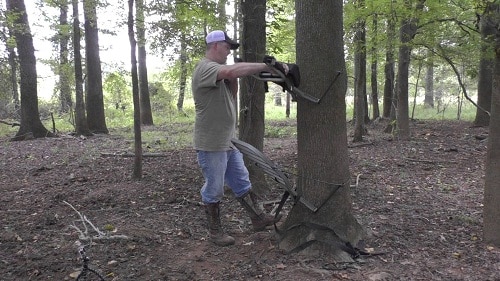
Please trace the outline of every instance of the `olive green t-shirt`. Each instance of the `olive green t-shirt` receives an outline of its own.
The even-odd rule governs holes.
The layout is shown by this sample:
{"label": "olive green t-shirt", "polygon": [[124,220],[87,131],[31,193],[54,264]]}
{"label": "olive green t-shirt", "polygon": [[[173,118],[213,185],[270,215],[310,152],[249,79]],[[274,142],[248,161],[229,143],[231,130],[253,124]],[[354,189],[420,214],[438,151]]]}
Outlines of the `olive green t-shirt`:
{"label": "olive green t-shirt", "polygon": [[205,58],[197,64],[192,77],[192,89],[195,105],[196,114],[194,132],[194,147],[196,150],[211,151],[226,151],[232,148],[231,139],[235,137],[236,113],[234,99],[227,84],[223,80],[217,81],[217,76],[219,69],[222,65]]}

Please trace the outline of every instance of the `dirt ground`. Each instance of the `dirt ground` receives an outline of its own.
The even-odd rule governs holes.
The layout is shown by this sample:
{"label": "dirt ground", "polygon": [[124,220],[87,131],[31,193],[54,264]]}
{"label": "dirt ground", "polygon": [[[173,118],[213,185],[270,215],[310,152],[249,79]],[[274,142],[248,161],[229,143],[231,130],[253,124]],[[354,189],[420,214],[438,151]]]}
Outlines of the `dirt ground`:
{"label": "dirt ground", "polygon": [[[356,186],[352,187],[353,213],[367,230],[366,249],[385,254],[359,258],[354,263],[340,264],[330,260],[283,253],[276,245],[277,239],[273,229],[257,233],[252,231],[248,219],[229,193],[223,203],[223,223],[229,233],[236,238],[236,245],[222,248],[208,243],[199,194],[202,178],[198,169],[194,152],[190,148],[162,153],[164,157],[146,157],[143,162],[144,178],[140,181],[131,180],[134,158],[119,156],[125,152],[130,152],[131,142],[113,134],[82,139],[68,136],[11,143],[5,138],[0,141],[0,280],[75,280],[83,264],[78,252],[78,244],[85,245],[90,267],[101,273],[105,280],[429,280],[500,280],[500,250],[482,242],[482,206],[484,165],[487,128],[471,128],[469,123],[454,121],[426,121],[412,123],[413,140],[406,142],[396,141],[382,132],[384,124],[370,125],[365,143],[349,143],[352,179]],[[287,171],[296,161],[296,139],[277,138],[265,140],[265,154]],[[274,189],[266,195],[267,203],[279,199],[283,190]],[[283,211],[285,215],[292,206],[289,201]],[[81,222],[82,217],[87,220],[87,230]],[[103,234],[94,238],[98,234],[92,225]],[[154,149],[155,143],[145,145]],[[93,236],[92,242],[84,239]]]}

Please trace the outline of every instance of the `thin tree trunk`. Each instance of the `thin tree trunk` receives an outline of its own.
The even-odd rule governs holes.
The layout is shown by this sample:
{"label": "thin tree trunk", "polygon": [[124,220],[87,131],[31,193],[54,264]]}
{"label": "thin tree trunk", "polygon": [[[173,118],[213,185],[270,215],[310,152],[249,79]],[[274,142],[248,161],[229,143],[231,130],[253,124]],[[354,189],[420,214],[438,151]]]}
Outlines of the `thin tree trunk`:
{"label": "thin tree trunk", "polygon": [[130,43],[131,53],[131,68],[133,96],[134,112],[134,147],[135,153],[133,175],[134,179],[138,179],[142,178],[142,145],[141,122],[140,108],[139,93],[139,83],[137,66],[136,51],[136,47],[137,43],[135,39],[134,32],[134,23],[133,12],[134,0],[128,0],[128,34]]}
{"label": "thin tree trunk", "polygon": [[75,80],[75,102],[76,100],[75,109],[75,129],[77,135],[92,135],[88,127],[85,109],[84,95],[83,84],[83,78],[82,61],[80,41],[81,37],[80,28],[79,13],[78,4],[79,6],[78,0],[72,0],[73,16],[73,42],[74,62],[75,72],[74,70]]}
{"label": "thin tree trunk", "polygon": [[183,34],[182,32],[180,41],[181,47],[179,61],[180,59],[180,70],[181,70],[179,82],[179,94],[177,104],[177,108],[178,112],[183,112],[183,107],[185,95],[186,86],[187,82],[187,45],[185,36],[184,32]]}
{"label": "thin tree trunk", "polygon": [[[367,103],[365,102],[366,96],[366,47],[365,24],[364,19],[358,19],[358,22],[355,26],[356,29],[354,37],[355,51],[354,58],[355,88],[354,86],[355,106],[355,120],[353,142],[359,142],[363,140],[363,136],[365,132],[365,106]],[[364,0],[357,0],[356,5],[358,9],[363,9],[364,5]]]}
{"label": "thin tree trunk", "polygon": [[66,27],[68,27],[68,1],[60,1],[59,32],[59,64],[58,68],[59,82],[59,90],[60,112],[65,113],[71,111],[73,106],[72,97],[71,86],[70,82],[71,82],[70,76],[72,71],[71,70],[71,65],[68,58],[69,55],[68,44],[70,40],[70,34],[66,31]]}
{"label": "thin tree trunk", "polygon": [[[373,46],[371,51],[372,55],[371,64],[371,84],[372,94],[371,92],[372,108],[373,114],[372,119],[376,119],[380,117],[380,113],[378,95],[378,78],[377,80],[378,72],[378,66],[377,45],[376,40],[374,40]],[[376,37],[378,33],[378,15],[374,13],[373,18],[373,37]]]}
{"label": "thin tree trunk", "polygon": [[385,81],[384,86],[383,109],[383,117],[388,118],[391,116],[391,112],[393,108],[395,103],[394,99],[395,93],[395,70],[394,50],[395,52],[394,43],[396,35],[395,30],[395,19],[394,10],[393,6],[396,0],[391,0],[391,12],[387,21],[387,39],[386,56],[386,60],[384,69]]}
{"label": "thin tree trunk", "polygon": [[433,108],[434,108],[434,65],[431,52],[428,52],[428,61],[426,65],[425,89],[424,107]]}
{"label": "thin tree trunk", "polygon": [[[8,56],[8,60],[10,68],[10,80],[12,87],[12,100],[13,100],[16,111],[18,110],[20,106],[19,93],[17,76],[18,62],[16,53],[14,48],[8,45],[7,43]],[[10,34],[11,38],[14,35]],[[11,33],[10,30],[9,33]]]}
{"label": "thin tree trunk", "polygon": [[153,119],[150,98],[148,77],[146,48],[145,26],[144,19],[144,7],[143,0],[136,0],[136,20],[138,43],[138,62],[139,66],[138,70],[139,78],[139,86],[140,106],[141,124],[146,125],[154,125]]}

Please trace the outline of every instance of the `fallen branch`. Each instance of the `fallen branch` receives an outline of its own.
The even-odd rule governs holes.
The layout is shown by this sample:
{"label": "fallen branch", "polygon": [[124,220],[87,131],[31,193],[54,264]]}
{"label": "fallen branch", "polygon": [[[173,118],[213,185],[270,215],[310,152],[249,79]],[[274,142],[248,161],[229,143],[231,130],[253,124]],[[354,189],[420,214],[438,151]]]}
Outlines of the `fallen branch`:
{"label": "fallen branch", "polygon": [[[101,153],[101,156],[104,157],[122,157],[126,158],[135,157],[135,154],[131,153]],[[145,153],[141,156],[144,157],[170,157],[171,155],[164,154],[160,153]]]}
{"label": "fallen branch", "polygon": [[0,120],[0,124],[1,123],[12,126],[12,127],[19,126],[20,126],[20,123],[11,122],[3,121],[5,120]]}
{"label": "fallen branch", "polygon": [[408,160],[408,161],[424,163],[430,164],[445,163],[449,163],[453,164],[457,162],[453,161],[447,161],[439,160],[437,161],[433,160],[417,159],[413,158],[403,157],[404,160]]}
{"label": "fallen branch", "polygon": [[[83,226],[84,230],[80,229],[73,221],[73,225],[70,226],[78,232],[79,236],[79,240],[87,241],[92,240],[96,240],[119,239],[130,239],[125,235],[108,235],[108,233],[102,231],[97,228],[86,216],[81,213],[73,206],[69,203],[65,201],[62,201],[69,206],[77,213],[80,218],[81,223]],[[97,234],[93,236],[89,234],[89,230],[87,226],[88,224]]]}

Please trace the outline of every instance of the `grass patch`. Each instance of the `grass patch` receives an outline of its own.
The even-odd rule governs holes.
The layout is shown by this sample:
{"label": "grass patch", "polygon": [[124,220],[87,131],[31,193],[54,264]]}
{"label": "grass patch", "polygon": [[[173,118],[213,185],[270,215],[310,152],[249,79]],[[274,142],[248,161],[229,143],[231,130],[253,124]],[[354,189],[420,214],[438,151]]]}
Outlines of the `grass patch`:
{"label": "grass patch", "polygon": [[[155,125],[151,127],[143,126],[142,140],[149,151],[174,149],[191,146],[195,112],[193,103],[187,103],[182,113],[172,108],[154,111],[153,118]],[[275,106],[272,99],[267,102],[265,110],[266,129],[265,137],[270,138],[296,137],[296,127],[297,103],[292,101],[288,119],[285,106]],[[475,119],[476,109],[472,104],[466,102],[462,106],[458,115],[458,106],[450,105],[439,111],[435,108],[427,108],[422,105],[416,105],[412,118],[422,120],[457,120],[459,116],[461,120],[471,121]],[[132,140],[134,135],[133,128],[133,109],[122,110],[112,107],[106,109],[106,124],[111,134],[116,134]],[[53,115],[56,133],[66,134],[74,131],[73,119],[69,114]],[[5,138],[13,137],[20,128],[0,123],[0,137]],[[42,123],[49,131],[53,131],[53,123],[51,117],[42,119]],[[346,120],[352,119],[352,104],[348,104],[346,110]],[[410,102],[410,118],[414,107]],[[15,120],[4,120],[10,122],[19,122]]]}

